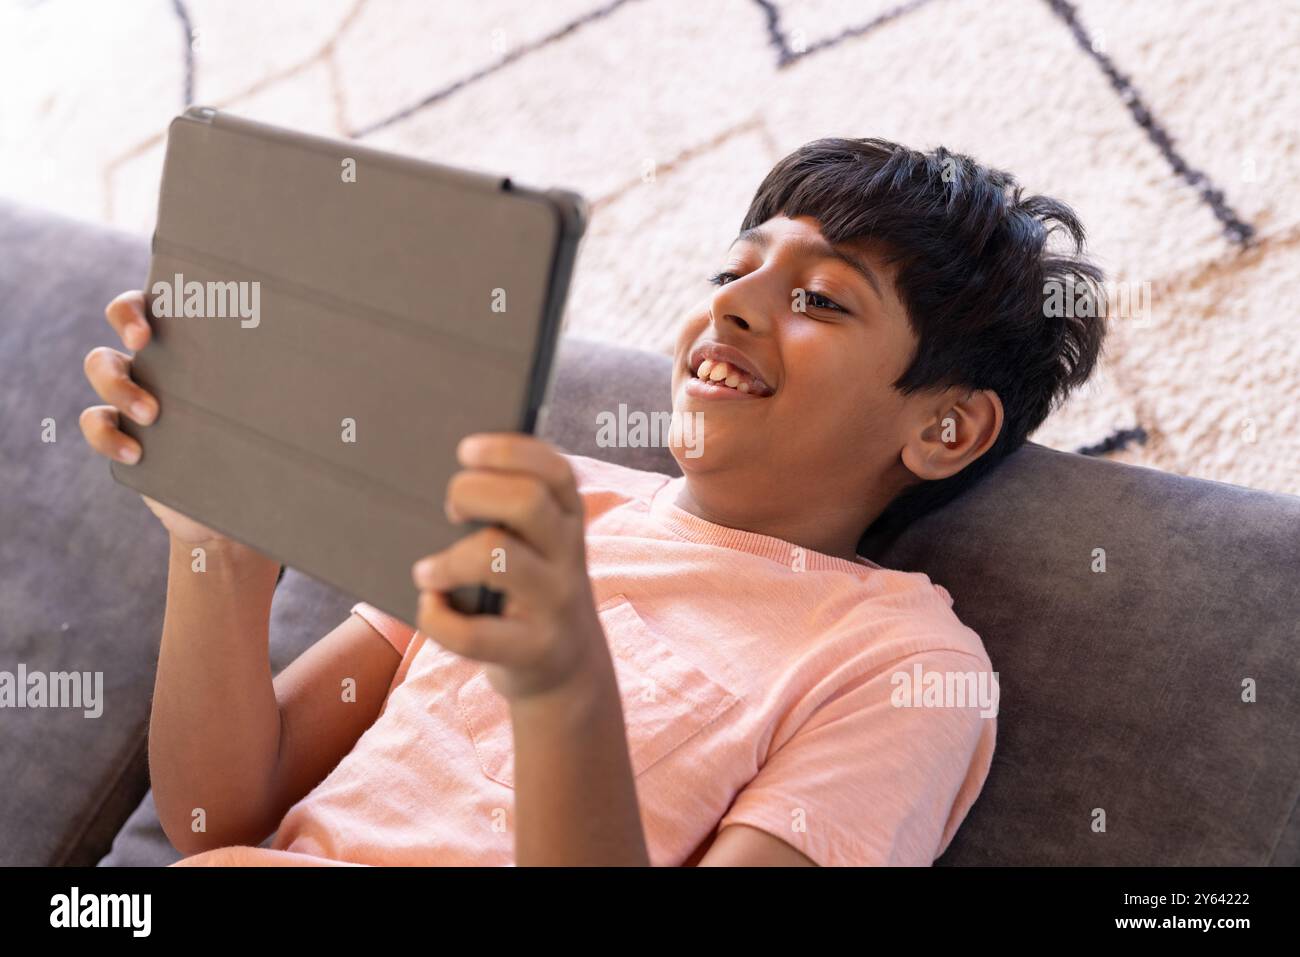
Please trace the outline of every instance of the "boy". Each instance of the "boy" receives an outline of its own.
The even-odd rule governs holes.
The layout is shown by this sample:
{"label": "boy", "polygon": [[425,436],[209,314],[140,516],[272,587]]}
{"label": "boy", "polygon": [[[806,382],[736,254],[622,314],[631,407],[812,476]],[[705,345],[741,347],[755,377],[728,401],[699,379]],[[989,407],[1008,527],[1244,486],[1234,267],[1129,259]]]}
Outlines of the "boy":
{"label": "boy", "polygon": [[[1100,272],[1080,256],[1084,231],[1068,207],[1046,197],[1023,197],[1010,176],[943,149],[924,154],[878,140],[825,139],[795,150],[765,177],[708,295],[681,323],[672,383],[675,414],[702,413],[706,438],[699,457],[672,450],[685,474],[675,479],[563,454],[527,435],[468,436],[445,500],[450,518],[494,523],[413,567],[420,596],[418,632],[364,604],[272,681],[267,660],[268,613],[279,565],[156,503],[148,503],[172,535],[171,575],[150,734],[150,769],[160,821],[188,864],[658,864],[753,865],[930,864],[947,847],[983,785],[994,749],[996,696],[989,700],[991,665],[978,636],[958,622],[948,593],[921,574],[887,570],[856,555],[864,531],[888,535],[969,487],[1016,447],[1094,367],[1104,334],[1102,320],[1056,316],[1043,301],[1061,283],[1100,296]],[[116,428],[119,411],[146,425],[158,415],[157,401],[130,381],[129,356],[102,348],[87,356],[87,376],[108,405],[85,410],[82,429],[96,450],[132,463],[141,448]],[[482,582],[507,594],[503,616],[460,616],[442,596],[457,585]],[[109,304],[108,319],[131,349],[149,341],[141,295],[132,292]],[[191,548],[207,548],[207,574],[190,574]],[[1050,233],[1062,232],[1066,248],[1048,249]]]}

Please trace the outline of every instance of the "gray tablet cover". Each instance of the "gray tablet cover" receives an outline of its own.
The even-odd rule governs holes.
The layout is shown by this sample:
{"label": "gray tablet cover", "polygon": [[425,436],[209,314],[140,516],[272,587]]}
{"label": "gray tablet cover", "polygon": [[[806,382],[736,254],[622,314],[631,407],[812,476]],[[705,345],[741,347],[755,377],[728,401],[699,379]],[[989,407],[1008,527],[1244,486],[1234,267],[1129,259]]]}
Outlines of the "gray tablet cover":
{"label": "gray tablet cover", "polygon": [[[196,107],[171,123],[146,293],[154,340],[134,358],[134,377],[160,399],[160,418],[144,429],[123,418],[123,429],[141,442],[144,456],[136,466],[112,465],[116,480],[406,621],[415,620],[416,594],[409,572],[413,562],[467,534],[444,517],[445,484],[458,468],[453,451],[463,435],[483,431],[531,431],[543,401],[576,245],[585,224],[585,204],[573,193],[524,189],[504,178],[432,164],[276,128]],[[158,282],[187,295],[168,304]],[[186,301],[203,316],[181,315]]]}

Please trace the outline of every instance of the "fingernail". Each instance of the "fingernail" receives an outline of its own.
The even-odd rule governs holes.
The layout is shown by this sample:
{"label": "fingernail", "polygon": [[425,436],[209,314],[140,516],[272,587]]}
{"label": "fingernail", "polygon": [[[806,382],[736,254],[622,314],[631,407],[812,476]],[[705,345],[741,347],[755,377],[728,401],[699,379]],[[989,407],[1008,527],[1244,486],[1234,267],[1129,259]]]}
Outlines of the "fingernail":
{"label": "fingernail", "polygon": [[151,406],[147,403],[143,401],[137,401],[131,405],[131,412],[132,418],[142,425],[147,425],[153,420],[153,411]]}
{"label": "fingernail", "polygon": [[126,464],[133,464],[137,463],[140,457],[140,452],[138,448],[134,446],[124,446],[117,452],[117,458],[122,462]]}
{"label": "fingernail", "polygon": [[137,350],[143,347],[146,342],[146,337],[144,329],[137,325],[132,325],[127,331],[127,336],[128,344],[133,350]]}
{"label": "fingernail", "polygon": [[433,558],[420,559],[414,566],[413,571],[413,577],[417,585],[430,585],[436,570],[436,560]]}
{"label": "fingernail", "polygon": [[477,435],[470,435],[463,438],[458,444],[457,453],[459,459],[463,461],[477,452],[481,446],[482,442]]}
{"label": "fingernail", "polygon": [[449,500],[444,506],[444,511],[448,520],[454,523],[460,523],[462,520],[462,515]]}

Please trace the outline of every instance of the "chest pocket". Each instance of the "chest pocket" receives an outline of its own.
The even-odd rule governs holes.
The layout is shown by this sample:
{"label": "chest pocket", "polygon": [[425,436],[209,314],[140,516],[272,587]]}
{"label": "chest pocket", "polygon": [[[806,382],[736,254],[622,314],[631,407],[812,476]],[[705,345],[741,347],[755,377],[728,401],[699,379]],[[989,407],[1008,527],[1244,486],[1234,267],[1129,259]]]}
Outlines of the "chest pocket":
{"label": "chest pocket", "polygon": [[[739,700],[672,649],[648,628],[624,594],[611,597],[597,609],[610,649],[620,693],[633,773],[638,776],[720,717]],[[484,775],[511,788],[514,784],[513,743],[509,707],[481,669],[458,689],[457,701]]]}

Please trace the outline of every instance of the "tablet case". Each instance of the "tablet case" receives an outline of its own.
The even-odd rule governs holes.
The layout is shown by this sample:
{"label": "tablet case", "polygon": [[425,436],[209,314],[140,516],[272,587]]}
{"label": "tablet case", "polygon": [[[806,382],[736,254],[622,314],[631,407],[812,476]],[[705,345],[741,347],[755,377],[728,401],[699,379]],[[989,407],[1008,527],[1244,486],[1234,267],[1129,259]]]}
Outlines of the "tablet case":
{"label": "tablet case", "polygon": [[[195,107],[170,124],[146,296],[154,338],[133,360],[133,377],[160,399],[160,417],[143,429],[122,416],[122,429],[142,443],[143,456],[136,466],[112,465],[116,480],[266,554],[413,624],[418,602],[410,571],[415,560],[449,546],[471,529],[448,522],[442,506],[459,439],[475,431],[533,431],[545,397],[569,279],[587,208],[576,193],[524,189],[507,178],[391,155],[352,143],[306,135]],[[497,593],[472,588],[453,594],[453,605],[469,613],[498,611]],[[169,304],[158,282],[187,295]],[[201,316],[177,315],[188,302]]]}

